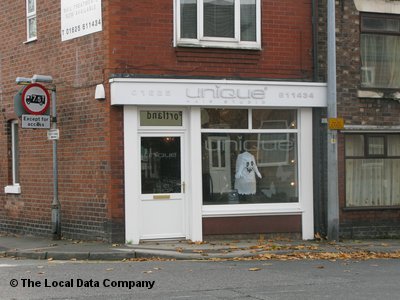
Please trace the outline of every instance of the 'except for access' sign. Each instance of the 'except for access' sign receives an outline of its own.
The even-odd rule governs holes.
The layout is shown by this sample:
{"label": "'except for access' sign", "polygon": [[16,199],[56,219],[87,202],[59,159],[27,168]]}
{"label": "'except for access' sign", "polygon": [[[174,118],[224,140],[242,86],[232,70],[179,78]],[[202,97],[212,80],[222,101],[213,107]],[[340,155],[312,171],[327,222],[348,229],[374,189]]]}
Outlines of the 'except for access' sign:
{"label": "'except for access' sign", "polygon": [[50,127],[50,116],[46,115],[29,115],[23,114],[21,118],[22,123],[21,126],[22,128],[41,129],[49,129]]}

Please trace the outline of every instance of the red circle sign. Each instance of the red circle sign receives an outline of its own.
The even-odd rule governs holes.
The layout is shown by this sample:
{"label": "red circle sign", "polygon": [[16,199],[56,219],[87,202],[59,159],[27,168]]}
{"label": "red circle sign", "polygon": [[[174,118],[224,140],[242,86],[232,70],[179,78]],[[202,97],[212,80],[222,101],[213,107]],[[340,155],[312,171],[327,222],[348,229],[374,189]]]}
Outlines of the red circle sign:
{"label": "red circle sign", "polygon": [[23,90],[22,97],[22,104],[26,112],[30,114],[39,115],[45,113],[49,107],[50,103],[50,96],[46,88],[41,85],[42,84],[34,83],[26,86],[27,87]]}

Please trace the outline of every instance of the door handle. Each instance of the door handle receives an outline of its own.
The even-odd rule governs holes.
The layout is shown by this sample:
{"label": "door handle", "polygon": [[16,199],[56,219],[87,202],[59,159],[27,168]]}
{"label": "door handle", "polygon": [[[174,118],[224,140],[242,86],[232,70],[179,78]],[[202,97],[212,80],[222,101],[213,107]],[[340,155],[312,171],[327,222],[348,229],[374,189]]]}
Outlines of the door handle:
{"label": "door handle", "polygon": [[182,192],[185,193],[185,189],[186,185],[184,181],[183,181],[181,185],[182,187]]}

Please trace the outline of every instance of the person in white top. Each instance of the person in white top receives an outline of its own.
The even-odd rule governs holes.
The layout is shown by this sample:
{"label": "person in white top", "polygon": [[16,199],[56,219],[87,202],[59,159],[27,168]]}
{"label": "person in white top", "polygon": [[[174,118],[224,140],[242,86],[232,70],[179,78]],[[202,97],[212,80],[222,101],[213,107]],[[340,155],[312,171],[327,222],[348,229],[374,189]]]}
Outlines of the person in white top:
{"label": "person in white top", "polygon": [[247,195],[256,194],[256,180],[255,176],[256,174],[259,178],[263,178],[262,177],[258,169],[253,155],[246,151],[238,155],[236,162],[236,166],[235,181],[234,186],[238,193],[238,194]]}

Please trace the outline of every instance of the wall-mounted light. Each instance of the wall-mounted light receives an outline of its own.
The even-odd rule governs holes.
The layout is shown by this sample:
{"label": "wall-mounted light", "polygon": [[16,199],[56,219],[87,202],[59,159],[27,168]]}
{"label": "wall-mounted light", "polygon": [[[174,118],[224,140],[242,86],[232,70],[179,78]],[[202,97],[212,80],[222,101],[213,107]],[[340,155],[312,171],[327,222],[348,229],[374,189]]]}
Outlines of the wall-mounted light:
{"label": "wall-mounted light", "polygon": [[98,100],[104,100],[105,98],[105,89],[103,84],[98,84],[97,86],[96,84],[95,95],[95,99]]}

